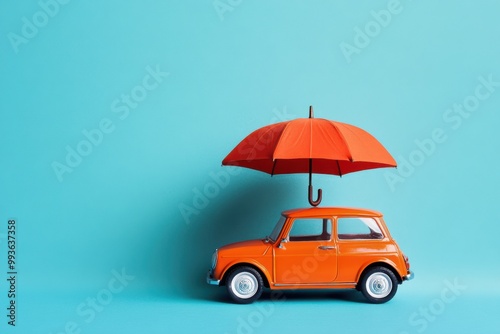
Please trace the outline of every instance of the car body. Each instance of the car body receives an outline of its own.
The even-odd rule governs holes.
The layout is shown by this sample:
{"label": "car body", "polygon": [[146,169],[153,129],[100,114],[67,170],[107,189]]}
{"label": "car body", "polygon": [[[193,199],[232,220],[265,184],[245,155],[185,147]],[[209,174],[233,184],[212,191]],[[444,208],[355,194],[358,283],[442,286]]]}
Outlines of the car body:
{"label": "car body", "polygon": [[270,236],[265,238],[234,243],[216,249],[212,258],[212,265],[207,275],[207,283],[226,287],[231,298],[238,303],[250,303],[259,298],[264,287],[274,290],[281,289],[359,289],[371,303],[382,303],[392,299],[397,290],[398,285],[413,278],[408,259],[401,251],[398,245],[392,238],[380,212],[364,209],[332,207],[314,207],[284,211]]}

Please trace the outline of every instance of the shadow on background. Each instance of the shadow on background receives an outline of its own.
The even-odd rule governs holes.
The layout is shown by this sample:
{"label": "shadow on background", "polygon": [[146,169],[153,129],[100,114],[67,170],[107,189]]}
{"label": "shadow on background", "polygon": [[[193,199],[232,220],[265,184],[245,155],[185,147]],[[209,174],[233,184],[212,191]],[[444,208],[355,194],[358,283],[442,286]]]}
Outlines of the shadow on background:
{"label": "shadow on background", "polygon": [[283,210],[290,209],[290,197],[300,189],[305,197],[305,188],[297,185],[295,181],[285,178],[271,180],[268,174],[244,185],[235,185],[233,189],[238,188],[233,192],[225,191],[221,193],[188,224],[182,222],[177,235],[174,249],[171,248],[168,268],[169,278],[176,292],[187,298],[229,301],[225,296],[226,292],[224,288],[213,286],[209,286],[206,282],[206,275],[210,266],[212,253],[217,248],[229,243],[252,239],[260,239],[271,233]]}
{"label": "shadow on background", "polygon": [[[349,302],[366,304],[370,304],[359,291],[351,289],[349,290],[277,290],[273,291],[269,289],[265,289],[257,302],[268,302],[291,301],[299,303],[318,302],[324,301],[329,303],[337,301],[338,302]],[[211,295],[202,296],[202,299],[208,300],[225,304],[229,304],[234,303],[227,294],[225,287],[219,289],[220,291]]]}

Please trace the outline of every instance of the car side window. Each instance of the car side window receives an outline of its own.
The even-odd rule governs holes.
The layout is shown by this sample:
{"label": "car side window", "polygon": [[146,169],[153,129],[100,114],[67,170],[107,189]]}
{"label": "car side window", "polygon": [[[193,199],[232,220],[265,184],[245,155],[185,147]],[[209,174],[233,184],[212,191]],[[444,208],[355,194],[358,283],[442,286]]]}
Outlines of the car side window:
{"label": "car side window", "polygon": [[332,223],[331,219],[325,218],[299,218],[294,220],[294,221],[289,234],[289,241],[308,241],[327,240],[331,240],[332,228]]}
{"label": "car side window", "polygon": [[348,217],[344,218],[337,218],[337,231],[338,239],[342,240],[349,239],[382,239],[383,235],[381,230],[375,219],[371,218],[359,217]]}

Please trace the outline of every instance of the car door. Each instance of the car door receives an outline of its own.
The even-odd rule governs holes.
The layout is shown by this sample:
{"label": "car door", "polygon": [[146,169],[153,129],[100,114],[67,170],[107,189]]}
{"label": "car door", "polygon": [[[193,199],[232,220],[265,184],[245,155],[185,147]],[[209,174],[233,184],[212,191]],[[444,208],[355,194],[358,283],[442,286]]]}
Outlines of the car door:
{"label": "car door", "polygon": [[283,237],[284,241],[275,245],[273,250],[274,254],[274,280],[277,285],[288,285],[330,283],[335,280],[337,273],[337,251],[334,239],[332,236],[332,218],[324,217],[326,218],[295,218],[288,226],[288,230]]}
{"label": "car door", "polygon": [[381,257],[386,258],[388,254],[394,254],[397,250],[391,246],[379,225],[377,219],[373,217],[365,217],[346,216],[337,218],[336,227],[336,234],[339,266],[338,281],[355,282],[362,268],[369,262],[378,261]]}

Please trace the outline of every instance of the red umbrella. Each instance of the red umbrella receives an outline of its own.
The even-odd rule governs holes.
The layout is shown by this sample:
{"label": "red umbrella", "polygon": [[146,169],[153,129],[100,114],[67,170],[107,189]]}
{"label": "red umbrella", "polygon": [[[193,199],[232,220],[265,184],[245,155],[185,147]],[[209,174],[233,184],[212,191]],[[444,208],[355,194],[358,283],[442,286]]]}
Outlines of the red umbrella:
{"label": "red umbrella", "polygon": [[260,128],[250,134],[244,139],[227,155],[221,164],[239,166],[266,172],[272,174],[309,173],[309,202],[312,206],[316,206],[322,201],[322,190],[318,188],[318,199],[313,201],[312,173],[329,174],[341,176],[352,172],[385,167],[396,167],[396,161],[377,139],[367,132],[355,126],[330,120],[313,117],[313,110],[311,105],[309,112],[309,118],[300,118],[290,121],[277,123]]}

